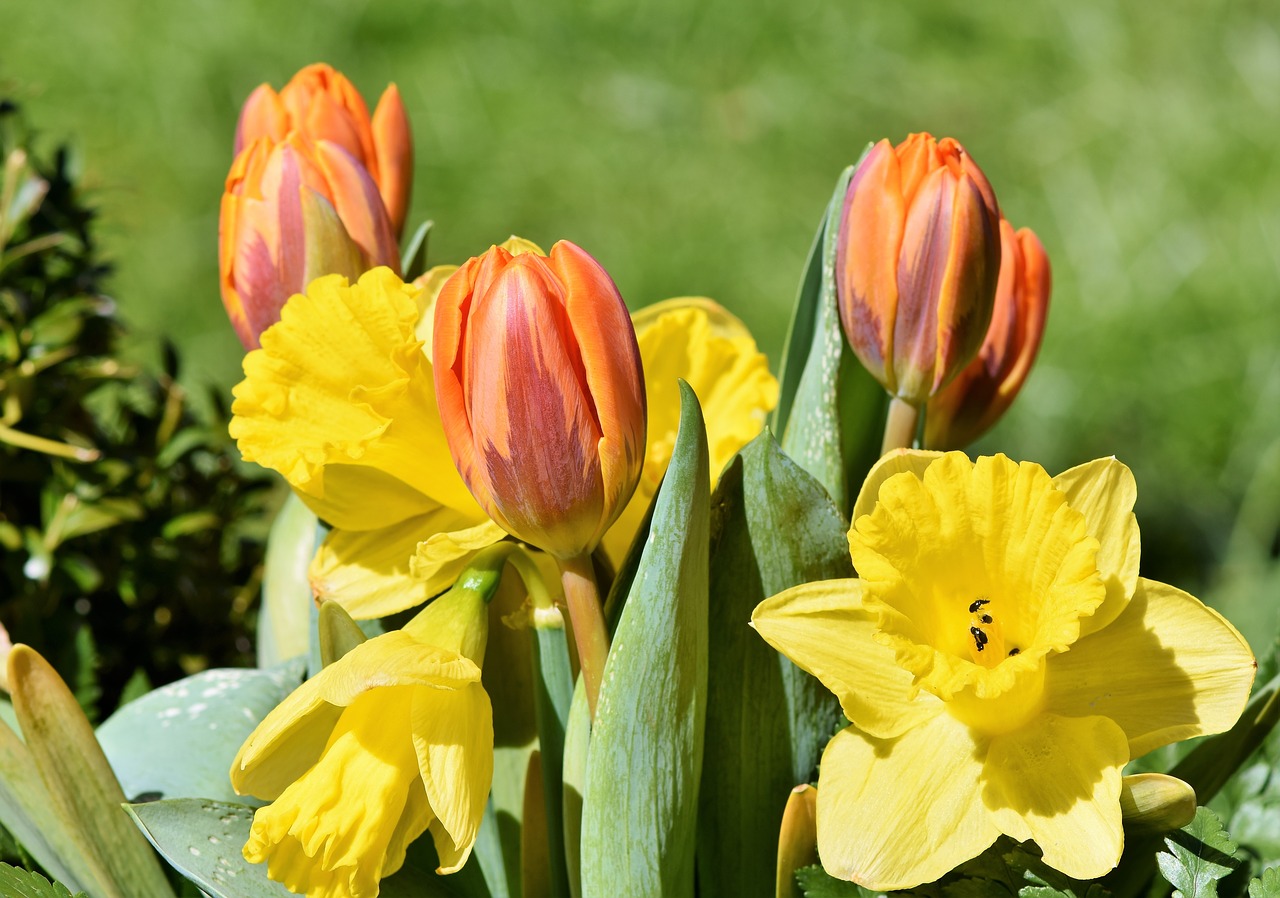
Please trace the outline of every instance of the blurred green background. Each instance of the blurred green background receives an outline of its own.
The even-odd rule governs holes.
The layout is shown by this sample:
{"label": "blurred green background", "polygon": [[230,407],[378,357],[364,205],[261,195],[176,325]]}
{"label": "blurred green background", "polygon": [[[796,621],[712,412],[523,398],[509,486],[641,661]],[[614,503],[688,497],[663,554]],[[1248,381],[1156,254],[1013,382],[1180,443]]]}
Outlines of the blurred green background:
{"label": "blurred green background", "polygon": [[410,225],[433,218],[432,261],[460,261],[515,232],[547,245],[562,237],[581,243],[609,269],[633,308],[677,294],[710,294],[744,317],[776,367],[792,299],[811,236],[837,175],[870,140],[924,130],[958,137],[985,169],[1011,222],[1037,230],[1053,259],[1053,303],[1041,361],[1009,417],[977,448],[1038,460],[1053,472],[1096,456],[1116,454],[1138,473],[1145,574],[1213,593],[1239,613],[1274,620],[1280,586],[1275,559],[1280,497],[1280,38],[1274,0],[1147,3],[942,0],[930,3],[552,0],[541,3],[340,1],[271,5],[252,0],[62,0],[58,4],[3,0],[0,87],[20,100],[47,141],[73,140],[103,218],[98,232],[118,266],[113,291],[133,328],[134,351],[149,358],[163,335],[185,350],[187,383],[234,384],[241,352],[220,308],[216,267],[217,209],[239,103],[261,81],[278,87],[307,62],[327,61],[346,72],[372,105],[388,80],[400,84],[411,117],[418,159]]}

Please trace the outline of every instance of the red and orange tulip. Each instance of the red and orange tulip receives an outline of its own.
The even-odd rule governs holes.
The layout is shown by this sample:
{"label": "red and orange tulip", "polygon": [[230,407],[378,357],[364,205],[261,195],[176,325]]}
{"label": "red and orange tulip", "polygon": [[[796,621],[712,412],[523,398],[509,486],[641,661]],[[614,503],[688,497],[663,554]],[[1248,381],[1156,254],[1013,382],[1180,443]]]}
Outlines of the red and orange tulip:
{"label": "red and orange tulip", "polygon": [[326,64],[313,64],[299,71],[278,94],[266,83],[255,89],[242,108],[234,142],[237,155],[257,137],[266,137],[279,144],[293,131],[310,143],[323,141],[341,147],[362,165],[376,184],[397,238],[402,231],[412,179],[412,142],[407,117],[396,84],[387,86],[371,118],[363,98],[345,76]]}
{"label": "red and orange tulip", "polygon": [[220,272],[223,303],[246,349],[257,348],[261,332],[276,321],[286,300],[318,276],[337,273],[353,278],[381,264],[398,271],[397,218],[388,211],[394,207],[402,220],[407,193],[411,153],[403,111],[393,85],[388,89],[371,124],[362,100],[346,79],[325,65],[305,68],[279,95],[265,85],[257,89],[245,104],[237,132],[235,159],[225,185],[220,214]]}
{"label": "red and orange tulip", "polygon": [[990,322],[1000,258],[999,207],[986,177],[958,142],[923,134],[913,134],[895,148],[885,139],[874,146],[854,172],[844,200],[837,251],[836,274],[840,314],[845,333],[860,361],[892,394],[916,406],[922,405],[975,357]]}
{"label": "red and orange tulip", "polygon": [[645,454],[646,402],[639,353],[630,317],[614,283],[598,262],[576,245],[561,240],[546,257],[533,250],[515,255],[498,246],[464,264],[443,286],[437,300],[433,340],[436,396],[451,454],[471,492],[494,521],[515,536],[564,560],[592,550],[625,506],[638,481]]}
{"label": "red and orange tulip", "polygon": [[944,449],[961,448],[977,439],[1003,415],[1020,390],[1038,353],[1046,322],[1051,285],[1050,263],[1042,244],[1030,229],[1015,230],[1007,221],[1000,220],[1002,250],[1000,273],[991,325],[977,357],[955,379],[929,400],[925,426],[925,448]]}

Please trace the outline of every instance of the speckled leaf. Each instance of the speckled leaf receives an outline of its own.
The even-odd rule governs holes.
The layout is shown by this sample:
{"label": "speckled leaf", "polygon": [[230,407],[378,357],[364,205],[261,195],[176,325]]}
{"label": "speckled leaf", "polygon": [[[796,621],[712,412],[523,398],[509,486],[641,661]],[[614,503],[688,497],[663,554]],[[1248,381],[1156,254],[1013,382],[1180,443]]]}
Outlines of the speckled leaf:
{"label": "speckled leaf", "polygon": [[246,669],[218,669],[206,671],[157,689],[121,708],[98,728],[98,738],[128,797],[175,798],[195,797],[231,801],[253,801],[236,796],[230,785],[228,771],[238,749],[260,720],[301,683],[304,661],[296,659],[272,670]]}
{"label": "speckled leaf", "polygon": [[581,837],[582,893],[585,898],[694,894],[693,855],[706,704],[709,505],[707,445],[701,410],[691,389],[681,382],[682,414],[672,459],[659,492],[644,552],[616,631],[605,668],[599,702],[589,742]]}

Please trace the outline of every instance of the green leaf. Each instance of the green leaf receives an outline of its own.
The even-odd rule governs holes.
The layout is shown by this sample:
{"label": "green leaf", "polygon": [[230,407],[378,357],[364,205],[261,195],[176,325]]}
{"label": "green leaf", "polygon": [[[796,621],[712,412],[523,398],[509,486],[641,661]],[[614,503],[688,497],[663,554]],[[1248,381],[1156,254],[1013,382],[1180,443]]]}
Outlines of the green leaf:
{"label": "green leaf", "polygon": [[36,873],[17,868],[0,862],[0,894],[8,898],[88,898],[84,892],[78,892],[73,896],[66,886],[48,880]]}
{"label": "green leaf", "polygon": [[415,278],[426,270],[429,234],[434,224],[430,219],[421,223],[404,246],[402,253],[401,268],[404,280],[409,281]]}
{"label": "green leaf", "polygon": [[267,669],[288,659],[308,652],[313,602],[308,571],[320,539],[317,531],[318,519],[291,490],[272,524],[267,543],[257,641],[258,665]]}
{"label": "green leaf", "polygon": [[247,840],[254,810],[247,806],[195,798],[182,798],[127,805],[125,809],[145,836],[171,866],[214,898],[286,898],[292,894],[282,884],[268,880],[265,865],[251,865],[243,858],[242,849]]}
{"label": "green leaf", "polygon": [[303,659],[296,659],[272,670],[244,669],[216,669],[203,672],[157,689],[123,706],[98,728],[98,738],[128,797],[144,795],[155,798],[197,797],[238,802],[243,800],[232,791],[228,773],[237,751],[259,722],[302,682]]}
{"label": "green leaf", "polygon": [[574,690],[566,726],[562,781],[565,860],[569,879],[569,894],[574,898],[582,896],[581,877],[581,839],[583,811],[583,796],[586,790],[587,766],[590,730],[590,714],[583,681],[579,674]]}
{"label": "green leaf", "polygon": [[1238,846],[1225,831],[1218,816],[1206,808],[1199,807],[1194,821],[1182,830],[1169,836],[1164,840],[1169,850],[1157,855],[1158,868],[1166,880],[1175,887],[1174,898],[1218,898],[1216,882],[1227,876],[1239,865],[1234,856]]}
{"label": "green leaf", "polygon": [[610,896],[691,895],[694,891],[694,847],[707,686],[709,491],[707,444],[702,414],[692,390],[681,381],[682,411],[673,457],[660,490],[644,554],[618,624],[606,665],[587,756],[587,780],[582,826],[582,891],[587,898]]}
{"label": "green leaf", "polygon": [[703,893],[749,894],[773,877],[779,829],[788,794],[794,786],[813,780],[820,753],[843,719],[837,698],[819,682],[769,646],[747,624],[757,603],[798,583],[853,576],[844,520],[820,484],[781,451],[767,430],[755,438],[723,472],[714,497],[713,545],[710,567],[710,642],[706,744],[699,811],[698,874]]}
{"label": "green leaf", "polygon": [[143,895],[156,898],[173,894],[154,856],[119,809],[125,798],[87,719],[64,682],[36,651],[19,645],[9,655],[9,683],[16,713],[29,751],[57,814],[74,837],[89,875],[82,885],[97,898],[132,898]]}
{"label": "green leaf", "polygon": [[1263,871],[1261,877],[1253,879],[1249,884],[1248,891],[1249,898],[1280,898],[1280,868],[1270,867]]}
{"label": "green leaf", "polygon": [[549,614],[544,612],[542,617],[535,616],[532,633],[534,686],[539,748],[541,753],[542,799],[544,803],[549,890],[551,894],[565,895],[569,893],[568,872],[565,859],[563,805],[563,776],[565,749],[565,736],[573,695],[573,684],[564,622],[543,619],[560,616],[554,610]]}
{"label": "green leaf", "polygon": [[854,883],[834,878],[827,874],[821,866],[814,865],[797,870],[795,876],[805,898],[879,898],[883,893],[870,891]]}
{"label": "green leaf", "polygon": [[846,344],[839,317],[835,271],[840,219],[848,186],[856,165],[844,169],[821,221],[797,297],[780,376],[780,399],[773,418],[773,430],[781,435],[782,448],[822,484],[843,514],[848,515],[851,500],[849,480],[860,481],[878,454],[883,416],[888,398],[876,380],[861,367]]}

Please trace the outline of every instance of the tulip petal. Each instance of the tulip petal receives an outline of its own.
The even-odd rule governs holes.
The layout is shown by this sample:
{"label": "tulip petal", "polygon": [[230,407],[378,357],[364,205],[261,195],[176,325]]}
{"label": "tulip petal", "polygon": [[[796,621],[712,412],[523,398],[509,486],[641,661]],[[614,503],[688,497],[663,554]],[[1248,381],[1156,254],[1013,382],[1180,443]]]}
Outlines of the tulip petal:
{"label": "tulip petal", "polygon": [[1187,593],[1165,584],[1140,578],[1135,594],[1125,609],[1111,624],[1072,645],[1071,650],[1048,660],[1045,685],[1048,711],[1070,717],[1103,715],[1117,722],[1128,737],[1130,754],[1135,757],[1170,742],[1224,731],[1234,724],[1245,706],[1257,665],[1246,641],[1226,619]]}
{"label": "tulip petal", "polygon": [[994,821],[1003,832],[1018,840],[1033,839],[1043,851],[1045,864],[1082,881],[1102,876],[1118,863],[1123,845],[1120,802],[1121,770],[1129,758],[1127,739],[1119,726],[1104,716],[1066,718],[1050,714],[1038,716],[1031,727],[992,739],[983,773],[985,787],[982,797]]}
{"label": "tulip petal", "polygon": [[413,177],[412,158],[413,154],[411,133],[406,112],[397,86],[392,82],[383,93],[372,116],[372,139],[377,162],[376,179],[395,234],[402,234]]}
{"label": "tulip petal", "polygon": [[[236,386],[230,430],[246,459],[280,471],[318,513],[334,525],[351,529],[371,529],[425,510],[415,496],[397,500],[387,520],[354,522],[361,505],[368,511],[371,497],[350,493],[335,482],[335,493],[352,501],[335,510],[318,504],[328,498],[327,469],[334,466],[365,466],[388,476],[368,480],[386,485],[395,477],[437,504],[459,511],[478,524],[484,517],[453,468],[435,404],[430,367],[413,333],[419,317],[416,290],[401,283],[390,270],[376,269],[349,287],[341,277],[321,278],[287,304],[280,322],[263,334],[263,349],[249,354],[244,361],[246,379]],[[330,514],[345,509],[351,516]]]}
{"label": "tulip petal", "polygon": [[453,873],[464,864],[478,833],[493,775],[493,731],[491,706],[484,689],[477,685],[457,690],[421,689],[415,691],[412,714],[413,741],[420,771],[430,804],[448,840],[440,839],[435,826],[431,827],[440,860],[439,873]]}
{"label": "tulip petal", "polygon": [[266,137],[272,144],[283,142],[289,130],[288,114],[278,95],[269,85],[263,83],[252,92],[243,105],[237,124],[234,146],[234,153],[238,155],[256,139]]}
{"label": "tulip petal", "polygon": [[[382,617],[422,604],[448,586],[464,568],[465,561],[451,567],[444,576],[428,580],[411,576],[410,569],[420,540],[425,536],[452,536],[447,531],[464,529],[472,522],[451,509],[438,508],[385,527],[362,531],[332,530],[318,551],[310,567],[310,582],[317,602],[326,600],[338,602],[353,618],[364,619]],[[501,529],[489,523],[479,526],[496,530],[501,539]]]}
{"label": "tulip petal", "polygon": [[878,501],[880,489],[884,482],[896,474],[908,471],[923,479],[925,470],[935,461],[943,456],[943,452],[907,449],[896,449],[886,454],[874,464],[865,479],[855,502],[850,522],[856,523],[858,519],[871,513]]}
{"label": "tulip petal", "polygon": [[852,348],[864,366],[892,393],[896,388],[892,353],[895,343],[895,322],[898,312],[898,260],[903,244],[906,209],[898,157],[888,140],[882,140],[871,149],[853,174],[844,202],[836,261],[841,319]]}
{"label": "tulip petal", "polygon": [[877,622],[861,605],[861,583],[856,580],[828,580],[796,586],[763,601],[753,612],[751,625],[774,647],[836,694],[847,717],[864,732],[878,739],[890,739],[924,723],[942,711],[943,705],[932,695],[912,689],[912,675],[894,662],[894,651],[876,640]]}
{"label": "tulip petal", "polygon": [[423,583],[420,589],[429,595],[433,595],[454,582],[477,552],[506,538],[506,532],[498,525],[490,520],[473,527],[448,531],[438,530],[427,539],[416,544],[410,564],[412,576]]}
{"label": "tulip petal", "polygon": [[1083,514],[1089,531],[1099,542],[1097,565],[1107,591],[1107,597],[1092,616],[1081,620],[1081,636],[1086,635],[1105,627],[1121,613],[1136,589],[1139,575],[1140,535],[1136,517],[1132,512],[1137,496],[1136,482],[1130,469],[1113,457],[1095,460],[1065,471],[1053,478],[1054,484],[1066,493],[1070,506]]}
{"label": "tulip petal", "polygon": [[850,726],[836,735],[827,746],[820,764],[817,806],[818,851],[827,873],[879,891],[912,887],[937,879],[990,846],[1000,834],[980,800],[982,757],[967,727],[944,713],[892,740],[874,740]]}
{"label": "tulip petal", "polygon": [[390,219],[376,184],[365,167],[352,155],[339,145],[325,141],[316,143],[316,158],[331,192],[333,203],[348,232],[363,252],[368,267],[387,266],[398,274],[400,262],[397,243]]}

